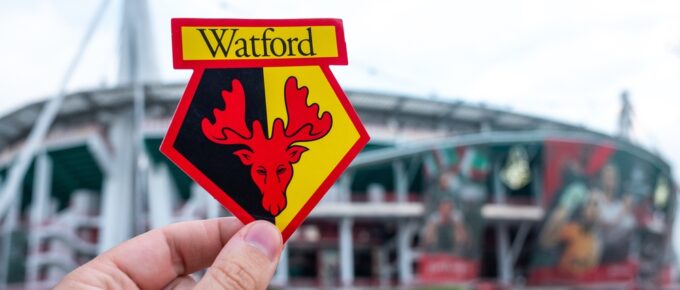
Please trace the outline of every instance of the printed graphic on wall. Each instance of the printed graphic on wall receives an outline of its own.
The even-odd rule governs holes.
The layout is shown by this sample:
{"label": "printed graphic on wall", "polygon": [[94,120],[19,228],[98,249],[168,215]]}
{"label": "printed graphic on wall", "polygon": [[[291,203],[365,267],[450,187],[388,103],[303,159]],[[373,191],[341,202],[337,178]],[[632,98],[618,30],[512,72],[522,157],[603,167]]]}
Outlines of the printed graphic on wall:
{"label": "printed graphic on wall", "polygon": [[608,144],[591,144],[562,140],[546,140],[545,145],[545,159],[544,184],[546,217],[539,233],[537,248],[533,256],[532,269],[529,280],[533,284],[579,284],[620,283],[620,285],[657,279],[656,274],[662,271],[663,261],[656,261],[653,251],[662,251],[667,247],[672,216],[670,204],[673,204],[668,175],[648,161]]}
{"label": "printed graphic on wall", "polygon": [[425,223],[420,234],[420,248],[422,252],[418,259],[417,278],[420,283],[468,283],[478,278],[479,274],[483,221],[481,214],[481,208],[487,197],[487,180],[490,176],[491,164],[489,149],[484,146],[467,146],[434,150],[425,156],[424,167],[427,197]]}

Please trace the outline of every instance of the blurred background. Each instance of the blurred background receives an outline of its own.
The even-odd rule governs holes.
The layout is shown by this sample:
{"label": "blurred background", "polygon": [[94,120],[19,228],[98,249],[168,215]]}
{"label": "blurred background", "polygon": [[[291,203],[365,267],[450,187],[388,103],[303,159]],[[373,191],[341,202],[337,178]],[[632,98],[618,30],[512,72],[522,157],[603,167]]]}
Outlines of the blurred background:
{"label": "blurred background", "polygon": [[192,71],[172,69],[170,19],[174,17],[219,18],[343,18],[350,65],[331,67],[373,139],[288,242],[271,287],[287,289],[352,287],[364,289],[573,289],[676,289],[678,281],[676,224],[677,188],[674,166],[680,163],[680,115],[674,111],[680,106],[680,3],[673,1],[467,1],[238,1],[30,0],[0,2],[0,56],[0,213],[0,289],[47,289],[66,273],[105,250],[139,233],[176,221],[231,215],[157,150]]}

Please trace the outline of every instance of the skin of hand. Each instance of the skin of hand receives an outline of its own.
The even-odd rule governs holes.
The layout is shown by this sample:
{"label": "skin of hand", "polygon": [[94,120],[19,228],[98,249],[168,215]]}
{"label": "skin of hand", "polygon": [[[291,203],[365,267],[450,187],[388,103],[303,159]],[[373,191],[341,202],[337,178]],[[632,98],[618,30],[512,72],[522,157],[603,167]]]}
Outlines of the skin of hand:
{"label": "skin of hand", "polygon": [[[257,221],[244,225],[234,217],[177,223],[142,234],[104,253],[68,274],[54,289],[60,290],[67,289],[235,289],[239,290],[266,289],[275,271],[283,247],[281,234],[275,226],[265,221]],[[195,281],[190,274],[207,267],[207,271],[200,281]]]}

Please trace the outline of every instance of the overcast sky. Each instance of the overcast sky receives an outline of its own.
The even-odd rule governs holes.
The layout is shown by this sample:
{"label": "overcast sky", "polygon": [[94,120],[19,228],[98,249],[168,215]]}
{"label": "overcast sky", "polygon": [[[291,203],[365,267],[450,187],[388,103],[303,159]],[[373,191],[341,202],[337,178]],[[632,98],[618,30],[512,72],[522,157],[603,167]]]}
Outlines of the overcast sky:
{"label": "overcast sky", "polygon": [[[347,88],[400,93],[418,97],[461,100],[581,125],[606,133],[614,133],[620,105],[619,96],[623,90],[629,90],[635,110],[635,141],[666,157],[677,169],[680,164],[680,1],[510,1],[504,0],[482,1],[258,1],[202,1],[150,0],[152,29],[160,82],[185,82],[191,72],[171,69],[170,19],[174,17],[264,18],[307,18],[328,17],[343,18],[350,65],[332,67],[341,85]],[[0,115],[54,94],[99,1],[91,0],[24,0],[20,1],[0,0]],[[67,88],[72,91],[116,85],[121,0],[113,0],[73,80]],[[676,221],[675,242],[678,251],[680,227]]]}
{"label": "overcast sky", "polygon": [[[635,134],[637,141],[669,158],[674,165],[680,165],[680,114],[676,112],[680,106],[680,1],[393,1],[200,1],[150,0],[151,22],[160,80],[166,82],[184,82],[191,72],[173,70],[171,64],[170,17],[274,18],[331,17],[344,19],[350,64],[346,67],[332,67],[342,85],[347,88],[397,92],[421,97],[468,101],[582,125],[607,133],[614,133],[620,104],[619,96],[624,89],[629,90],[636,113]],[[0,0],[0,57],[0,114],[4,114],[30,102],[54,95],[99,0],[28,0],[18,1]],[[73,90],[113,86],[116,82],[120,0],[113,0],[69,88]]]}

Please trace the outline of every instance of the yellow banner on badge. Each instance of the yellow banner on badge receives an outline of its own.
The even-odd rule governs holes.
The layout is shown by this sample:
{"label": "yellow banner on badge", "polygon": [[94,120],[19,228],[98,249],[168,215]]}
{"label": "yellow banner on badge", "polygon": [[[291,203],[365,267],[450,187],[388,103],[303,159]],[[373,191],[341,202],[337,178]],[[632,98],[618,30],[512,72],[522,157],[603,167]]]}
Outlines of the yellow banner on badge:
{"label": "yellow banner on badge", "polygon": [[347,63],[343,28],[340,20],[330,19],[257,20],[200,19],[173,19],[172,25],[173,33],[173,53],[175,68],[218,67],[255,67],[309,65],[335,65]]}
{"label": "yellow banner on badge", "polygon": [[188,60],[229,60],[262,59],[311,58],[338,57],[338,52],[336,41],[336,32],[334,26],[300,26],[296,27],[181,27],[183,59]]}

